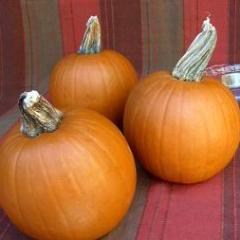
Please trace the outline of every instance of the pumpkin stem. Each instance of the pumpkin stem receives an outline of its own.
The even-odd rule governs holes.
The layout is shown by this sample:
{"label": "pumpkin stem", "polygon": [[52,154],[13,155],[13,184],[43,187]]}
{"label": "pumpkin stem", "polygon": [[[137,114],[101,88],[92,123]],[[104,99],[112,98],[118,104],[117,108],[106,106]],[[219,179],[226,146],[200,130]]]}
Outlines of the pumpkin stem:
{"label": "pumpkin stem", "polygon": [[88,20],[86,26],[87,26],[82,42],[78,51],[78,53],[83,54],[93,54],[97,53],[101,51],[101,29],[99,21],[97,16],[91,16]]}
{"label": "pumpkin stem", "polygon": [[21,124],[21,132],[27,136],[33,138],[39,135],[44,132],[51,132],[55,131],[60,123],[63,116],[62,112],[52,106],[43,96],[39,95],[38,91],[33,90],[33,91],[21,93],[18,103],[21,114],[22,123]]}
{"label": "pumpkin stem", "polygon": [[217,37],[216,28],[210,23],[210,19],[211,18],[207,17],[202,26],[202,30],[193,41],[182,58],[178,62],[173,70],[172,75],[180,80],[192,81],[196,81],[196,82],[200,81],[204,73],[205,69],[208,64],[210,60],[216,45]]}

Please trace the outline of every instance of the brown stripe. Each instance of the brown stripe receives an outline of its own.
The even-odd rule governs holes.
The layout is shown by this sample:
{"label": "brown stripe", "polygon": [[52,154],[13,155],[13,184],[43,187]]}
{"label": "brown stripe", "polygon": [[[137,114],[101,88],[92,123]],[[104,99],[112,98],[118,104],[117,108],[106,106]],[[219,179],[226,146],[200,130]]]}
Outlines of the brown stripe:
{"label": "brown stripe", "polygon": [[239,239],[240,237],[240,147],[239,147],[236,154],[235,170],[236,182],[235,186],[237,187],[235,189],[236,193],[235,192],[236,199],[236,237],[237,235]]}
{"label": "brown stripe", "polygon": [[141,168],[143,167],[138,166],[138,176],[137,187],[135,197],[131,207],[128,213],[117,228],[109,234],[103,238],[101,239],[104,240],[134,240],[136,237],[138,230],[142,214],[143,214],[145,204],[148,190],[149,188],[150,182],[150,178],[148,174]]}
{"label": "brown stripe", "polygon": [[149,9],[148,5],[150,4],[149,1],[141,0],[141,16],[142,34],[142,56],[143,54],[142,61],[142,68],[143,68],[142,72],[142,76],[144,76],[150,72],[150,55],[149,51],[150,47],[150,33],[149,14]]}
{"label": "brown stripe", "polygon": [[234,197],[233,190],[234,192],[233,185],[233,163],[232,163],[225,169],[224,174],[224,184],[223,203],[223,240],[227,240],[234,239]]}
{"label": "brown stripe", "polygon": [[[109,41],[112,45],[113,49],[120,52],[128,58],[134,65],[139,73],[142,71],[142,54],[141,50],[142,46],[141,41],[141,8],[140,1],[134,1],[124,0],[120,1],[114,0],[101,1],[101,17],[103,22],[102,31],[104,44],[106,44],[106,37],[104,37],[105,33],[108,32],[110,37]],[[108,26],[106,24],[108,21]]]}
{"label": "brown stripe", "polygon": [[231,16],[229,19],[229,43],[229,53],[230,63],[238,63],[240,60],[240,30],[239,32],[240,26],[240,0],[229,0],[229,16]]}
{"label": "brown stripe", "polygon": [[19,113],[17,107],[12,107],[14,108],[11,108],[8,112],[1,116],[0,117],[0,139],[8,130],[16,121],[19,116]]}
{"label": "brown stripe", "polygon": [[[143,37],[143,52],[144,70],[148,69],[150,73],[151,72],[161,69],[167,69],[171,70],[177,61],[180,57],[182,53],[184,45],[183,36],[183,0],[173,0],[171,1],[142,1],[142,15]],[[151,65],[146,67],[147,64]],[[145,71],[144,74],[148,74]]]}
{"label": "brown stripe", "polygon": [[100,2],[100,13],[102,32],[102,41],[103,49],[113,49],[113,36],[112,17],[111,2],[107,0],[103,0],[101,1]]}
{"label": "brown stripe", "polygon": [[23,20],[25,32],[25,39],[26,71],[26,89],[30,89],[34,88],[42,93],[47,90],[48,81],[48,77],[52,67],[62,55],[61,36],[58,8],[58,0],[50,0],[52,1],[45,0],[37,1],[21,0],[21,4],[23,13]]}

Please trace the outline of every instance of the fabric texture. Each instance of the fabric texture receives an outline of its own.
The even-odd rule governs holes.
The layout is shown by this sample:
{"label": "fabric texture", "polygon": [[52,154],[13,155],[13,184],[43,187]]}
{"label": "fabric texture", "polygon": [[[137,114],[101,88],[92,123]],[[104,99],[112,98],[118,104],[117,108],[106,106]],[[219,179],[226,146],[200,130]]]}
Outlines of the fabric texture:
{"label": "fabric texture", "polygon": [[[218,44],[210,65],[218,64],[239,63],[240,59],[240,0],[220,0],[214,1],[198,0],[75,0],[6,0],[0,2],[0,137],[14,124],[19,115],[16,105],[19,94],[25,90],[36,89],[42,93],[47,93],[49,75],[54,64],[64,55],[77,51],[83,35],[87,19],[91,15],[99,15],[102,26],[102,34],[103,48],[115,49],[128,57],[138,71],[140,78],[149,73],[161,69],[171,70],[181,55],[200,30],[202,22],[209,14],[218,31]],[[208,181],[200,184],[188,185],[180,185],[165,182],[151,176],[138,163],[138,180],[137,189],[134,201],[128,213],[116,229],[100,239],[109,240],[219,240],[235,240],[240,239],[240,149],[229,166],[223,171]],[[10,222],[4,212],[0,209],[0,240],[22,240],[31,239],[19,232]]]}

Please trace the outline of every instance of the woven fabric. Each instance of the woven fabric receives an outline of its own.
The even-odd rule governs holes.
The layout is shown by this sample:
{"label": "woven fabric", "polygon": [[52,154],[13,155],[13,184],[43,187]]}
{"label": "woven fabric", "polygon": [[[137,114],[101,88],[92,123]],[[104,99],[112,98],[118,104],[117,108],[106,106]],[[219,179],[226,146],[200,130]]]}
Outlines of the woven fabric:
{"label": "woven fabric", "polygon": [[[14,124],[19,115],[16,104],[19,94],[25,90],[36,89],[45,94],[47,90],[49,76],[52,66],[64,55],[77,51],[81,41],[87,20],[90,15],[99,15],[101,19],[103,47],[115,49],[129,58],[136,68],[141,77],[151,72],[161,69],[171,69],[192,40],[200,30],[202,22],[206,16],[211,15],[212,22],[218,30],[218,42],[216,50],[210,64],[220,64],[237,63],[240,59],[240,0],[220,0],[216,1],[204,0],[120,0],[5,0],[0,2],[0,137]],[[226,169],[210,180],[200,184],[188,185],[181,185],[164,182],[151,176],[138,165],[138,181],[136,194],[132,205],[128,213],[116,229],[100,239],[107,240],[219,240],[237,240],[240,236],[240,150],[237,151],[232,162]],[[31,239],[19,232],[10,222],[4,212],[0,209],[0,240],[24,240]]]}

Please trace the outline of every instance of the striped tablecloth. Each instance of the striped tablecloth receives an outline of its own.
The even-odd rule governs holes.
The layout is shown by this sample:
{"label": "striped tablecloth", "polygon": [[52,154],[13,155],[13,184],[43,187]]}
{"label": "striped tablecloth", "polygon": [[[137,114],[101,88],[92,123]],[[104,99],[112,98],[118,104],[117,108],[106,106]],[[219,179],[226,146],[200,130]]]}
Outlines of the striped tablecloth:
{"label": "striped tablecloth", "polygon": [[[107,0],[0,0],[0,137],[16,121],[18,114],[15,103],[20,93],[25,90],[36,89],[42,93],[46,92],[50,70],[59,58],[78,49],[84,30],[86,21],[90,15],[99,15],[102,26],[103,47],[117,50],[130,59],[141,76],[160,69],[166,69],[170,71],[189,44],[200,30],[202,22],[207,15],[211,15],[211,20],[218,30],[218,44],[210,65],[240,63],[240,0],[234,0]],[[152,177],[139,166],[138,171],[138,183],[135,199],[128,214],[117,228],[102,239],[107,240],[240,240],[240,149],[231,163],[223,172],[206,182],[194,185],[180,185],[168,183]],[[0,240],[23,240],[30,239],[21,234],[9,221],[0,209]],[[235,94],[240,92],[236,89]]]}

